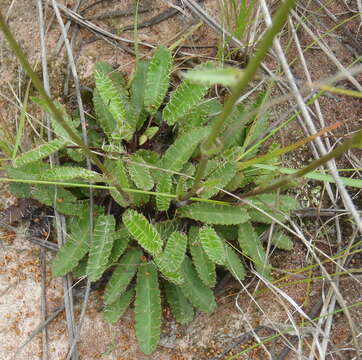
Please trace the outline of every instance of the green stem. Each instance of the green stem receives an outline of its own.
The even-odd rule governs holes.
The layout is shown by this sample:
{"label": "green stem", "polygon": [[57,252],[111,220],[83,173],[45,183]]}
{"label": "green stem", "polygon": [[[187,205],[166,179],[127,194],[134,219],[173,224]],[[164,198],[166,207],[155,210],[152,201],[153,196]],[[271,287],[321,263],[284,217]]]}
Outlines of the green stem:
{"label": "green stem", "polygon": [[[21,183],[35,185],[50,185],[68,187],[95,189],[112,190],[116,190],[115,186],[78,183],[73,183],[52,181],[42,180],[24,179],[4,178],[0,178],[0,183]],[[168,193],[164,193],[152,191],[147,191],[138,189],[122,187],[123,192],[165,197],[177,200],[177,195]],[[190,200],[194,201],[207,203],[220,205],[225,206],[235,206],[234,204],[229,202],[210,199],[191,197]]]}
{"label": "green stem", "polygon": [[273,24],[266,33],[262,39],[258,48],[254,56],[246,68],[240,80],[236,85],[232,93],[227,100],[221,113],[216,119],[209,135],[204,144],[204,149],[207,151],[213,146],[226,120],[231,113],[236,102],[247,87],[249,83],[253,78],[267,54],[269,49],[272,45],[274,37],[277,35],[282,28],[292,7],[294,6],[295,0],[286,0],[281,6],[274,17]]}
{"label": "green stem", "polygon": [[[47,94],[42,83],[31,67],[19,45],[13,36],[1,12],[0,13],[0,28],[8,42],[15,55],[43,99],[50,110],[54,118],[65,130],[73,142],[77,144],[98,168],[109,178],[114,180],[112,175],[104,166],[95,154],[91,152],[81,138],[77,136],[64,120],[62,115],[58,108],[55,105],[52,100]],[[128,197],[117,183],[114,183],[117,189],[127,200]]]}
{"label": "green stem", "polygon": [[289,12],[294,5],[296,0],[285,0],[278,10],[273,20],[273,24],[264,35],[256,52],[246,68],[239,82],[235,86],[231,94],[225,103],[222,112],[215,120],[209,135],[201,146],[201,152],[203,156],[202,161],[199,163],[196,175],[197,181],[195,180],[193,187],[182,199],[186,200],[193,196],[199,187],[206,169],[209,157],[213,152],[213,148],[217,143],[217,139],[222,130],[226,120],[230,115],[236,102],[247,87],[249,83],[253,78],[267,54],[269,49],[272,45],[274,37],[277,35],[282,28],[288,16]]}
{"label": "green stem", "polygon": [[352,147],[362,142],[362,130],[360,130],[351,138],[335,148],[334,150],[320,158],[314,161],[310,164],[304,168],[290,175],[285,177],[279,181],[271,185],[265,187],[257,188],[254,190],[239,196],[241,198],[245,198],[267,192],[273,191],[279,188],[288,184],[293,180],[297,178],[301,177],[309,173],[332,159],[337,157],[341,155],[346,151]]}
{"label": "green stem", "polygon": [[190,199],[193,195],[197,193],[197,189],[198,190],[205,172],[208,161],[208,157],[204,156],[202,156],[200,161],[196,170],[195,179],[192,187],[190,190],[181,200],[186,200]]}

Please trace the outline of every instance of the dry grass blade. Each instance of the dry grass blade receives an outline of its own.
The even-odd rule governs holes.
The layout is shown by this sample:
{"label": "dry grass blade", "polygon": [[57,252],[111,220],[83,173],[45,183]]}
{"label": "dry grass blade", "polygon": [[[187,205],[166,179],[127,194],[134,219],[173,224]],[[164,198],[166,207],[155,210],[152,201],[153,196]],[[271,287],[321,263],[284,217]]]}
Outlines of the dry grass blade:
{"label": "dry grass blade", "polygon": [[[244,48],[246,45],[241,42],[238,39],[228,32],[218,23],[204,10],[193,0],[182,0],[183,4],[188,7],[191,12],[201,20],[205,22],[208,26],[218,33],[225,37],[229,38],[231,43],[237,48]],[[273,76],[273,74],[266,65],[262,63],[261,67],[269,76]]]}
{"label": "dry grass blade", "polygon": [[[280,222],[262,209],[247,201],[241,199],[235,195],[226,191],[222,190],[225,193],[251,206],[265,215],[269,217],[292,234],[298,237],[306,247],[313,258],[319,266],[324,276],[331,285],[330,291],[330,297],[324,303],[324,307],[321,311],[322,318],[316,325],[316,334],[319,334],[321,333],[323,338],[329,339],[325,332],[329,333],[331,329],[328,325],[331,320],[331,315],[327,317],[327,326],[323,330],[321,325],[326,319],[322,316],[330,310],[334,311],[335,301],[336,299],[345,312],[351,328],[352,333],[354,331],[353,322],[348,308],[334,280],[330,275],[328,271],[323,264],[316,252],[318,252],[322,258],[327,258],[330,262],[334,264],[345,273],[349,272],[344,267],[345,260],[334,260],[325,253],[316,247],[315,249],[306,239],[300,228],[293,222],[289,219],[292,228],[291,228]],[[295,303],[293,299],[264,279],[263,280],[268,288],[275,292],[276,298],[278,298],[280,294],[284,299],[285,295],[293,305],[296,310],[301,308]],[[325,350],[326,343],[320,343],[317,336],[315,334],[314,343],[318,348],[320,355],[325,354]],[[254,296],[247,292],[253,302],[256,303]],[[301,355],[301,348],[295,352]],[[237,302],[236,301],[237,308],[241,311]],[[245,292],[245,286],[241,283],[241,284]],[[292,319],[292,315],[288,315],[289,319]],[[314,354],[313,347],[310,354]],[[279,300],[284,307],[284,305],[281,299]],[[296,330],[298,328],[294,325],[293,325]],[[345,255],[348,256],[348,250]],[[351,241],[350,246],[352,245],[353,241]],[[285,312],[289,314],[289,310]]]}
{"label": "dry grass blade", "polygon": [[246,45],[242,43],[230,33],[227,31],[214,19],[198,4],[195,1],[191,0],[182,0],[182,2],[193,14],[193,15],[197,17],[215,31],[221,34],[226,37],[231,39],[235,46],[240,47],[242,48]]}
{"label": "dry grass blade", "polygon": [[[45,322],[47,317],[46,294],[46,252],[43,247],[40,256],[40,260],[42,276],[41,283],[41,294],[42,292],[41,301],[41,318],[42,322]],[[49,356],[48,334],[47,327],[44,327],[43,331],[42,329],[43,360],[48,360]]]}
{"label": "dry grass blade", "polygon": [[[352,318],[350,312],[346,306],[345,300],[343,298],[338,287],[330,275],[328,271],[322,263],[310,244],[305,238],[303,234],[297,226],[293,222],[292,225],[299,234],[301,239],[303,237],[303,242],[310,252],[311,255],[318,265],[326,279],[330,282],[334,294],[340,305],[343,309],[344,314],[345,314],[349,324],[356,352],[357,358],[360,358],[360,354],[359,345],[357,338],[357,336]],[[319,354],[322,356],[324,354]]]}
{"label": "dry grass blade", "polygon": [[362,1],[360,0],[356,0],[358,8],[358,9],[360,16],[361,21],[359,27],[359,31],[360,29],[360,28],[362,25]]}
{"label": "dry grass blade", "polygon": [[[355,37],[349,32],[348,31],[344,31],[344,28],[340,30],[343,31],[343,35],[350,44],[357,48],[360,53],[362,52],[362,47],[361,43],[357,41]],[[334,23],[338,24],[339,22],[337,16],[330,11],[325,4],[321,3],[321,1],[319,0],[315,0],[318,4],[332,20]],[[362,7],[360,11],[362,15]],[[315,14],[319,16],[321,15],[319,14]],[[360,0],[356,0],[359,1],[360,3]]]}
{"label": "dry grass blade", "polygon": [[[64,39],[61,35],[56,46],[53,52],[54,56],[58,56],[64,44]],[[80,4],[82,0],[77,0],[77,1],[73,7],[72,11],[73,10],[76,13],[79,8]],[[71,25],[71,21],[68,21],[65,26],[66,32],[67,34],[69,30]]]}
{"label": "dry grass blade", "polygon": [[[322,318],[319,320],[318,325],[316,331],[317,336],[314,336],[309,358],[309,360],[312,360],[314,352],[314,347],[318,344],[319,352],[321,356],[325,357],[327,352],[327,347],[329,343],[330,332],[332,328],[333,315],[337,301],[337,296],[330,287],[328,294],[321,311],[321,315],[326,313],[330,315],[326,319]],[[296,30],[293,23],[291,19],[289,19],[289,24],[292,29],[292,33],[294,41],[297,47],[299,58],[301,61],[307,81],[311,84],[312,80],[308,68],[297,34]],[[321,126],[325,126],[325,122],[318,99],[317,99],[314,104],[319,121]],[[323,334],[324,334],[322,343],[323,344],[319,345],[318,338],[318,333],[322,334],[322,324],[325,323]],[[340,244],[341,242],[340,231],[337,231],[338,237],[339,238],[337,243]],[[336,228],[339,229],[339,219],[340,218],[336,217]],[[326,146],[330,151],[330,145],[327,137],[326,142]],[[338,287],[339,277],[337,277],[336,282]],[[338,260],[338,263],[342,266],[341,260]]]}
{"label": "dry grass blade", "polygon": [[[286,74],[293,91],[309,132],[315,131],[315,127],[313,121],[310,116],[309,112],[304,103],[298,89],[285,57],[283,50],[277,38],[275,40],[275,48],[278,58],[282,65],[283,69]],[[335,163],[332,161],[326,164],[336,181],[339,190],[346,208],[350,211],[360,230],[362,232],[361,219],[350,197],[343,184],[341,183]],[[341,306],[345,305],[344,300],[339,291],[335,283],[331,283],[334,294],[332,301],[330,304],[329,310],[334,309],[335,300],[337,299]],[[359,354],[359,347],[353,322],[349,311],[346,311],[345,314],[348,320],[353,337],[357,354]],[[262,1],[262,7],[266,21],[270,25],[271,20],[266,2]],[[323,156],[327,151],[325,146],[320,139],[317,139],[316,144],[319,152]],[[326,343],[324,341],[322,349],[317,341],[317,337],[315,337],[314,345],[317,345],[319,350],[320,356],[324,356],[325,354]],[[324,274],[329,277],[327,270],[322,266],[321,268]],[[329,190],[329,194],[333,202],[335,201],[330,188]],[[330,323],[331,319],[329,319],[327,325],[326,330],[330,331]],[[342,65],[338,67],[342,71],[346,71]],[[308,76],[308,71],[306,71],[308,81],[312,81]],[[321,122],[323,123],[323,119],[320,115]],[[304,63],[304,68],[307,69],[305,62]],[[316,256],[314,251],[312,256]],[[351,79],[350,75],[346,76]],[[337,67],[339,63],[337,60]]]}
{"label": "dry grass blade", "polygon": [[350,74],[348,70],[341,63],[336,57],[322,42],[319,38],[315,36],[315,35],[295,11],[291,11],[292,15],[298,22],[308,34],[318,45],[333,63],[340,71],[345,73],[347,78],[353,85],[358,91],[362,91],[362,87],[360,83],[352,76]]}
{"label": "dry grass blade", "polygon": [[[275,51],[277,52],[279,60],[287,77],[303,117],[305,124],[309,131],[309,133],[316,133],[316,128],[301,95],[287,61],[284,52],[278,39],[274,39],[274,43]],[[340,178],[334,161],[329,161],[326,165],[335,180],[345,206],[351,213],[359,229],[362,234],[362,221],[354,204]],[[271,25],[271,19],[266,1],[262,0],[261,2],[263,11],[267,24]],[[320,138],[317,138],[315,142],[319,152],[322,155],[328,154],[325,146]],[[327,189],[332,201],[335,201],[330,188],[328,184],[329,189]],[[347,71],[344,67],[340,71]],[[346,74],[347,78],[351,76]]]}
{"label": "dry grass blade", "polygon": [[[85,20],[82,16],[60,4],[56,2],[56,4],[58,7],[66,16],[79,25],[91,31],[93,31],[99,34],[111,39],[129,44],[133,44],[135,42],[132,40],[130,40],[126,38],[117,36],[101,28],[89,21]],[[139,44],[149,48],[155,48],[155,46],[145,42],[138,42]],[[50,2],[50,0],[47,1]]]}
{"label": "dry grass blade", "polygon": [[40,333],[43,329],[47,327],[49,323],[53,321],[63,310],[64,312],[65,306],[63,305],[58,308],[44,321],[34,330],[32,332],[29,336],[27,340],[18,347],[16,351],[11,358],[11,360],[14,360],[18,358],[17,356],[21,351],[23,349]]}
{"label": "dry grass blade", "polygon": [[[351,66],[358,61],[359,44],[353,42],[355,32],[344,33],[358,27],[360,0],[349,4],[355,14],[338,13],[338,1],[325,3],[320,0],[296,1],[295,13],[314,36],[313,39],[296,17],[290,16],[272,49],[268,50],[264,72],[258,67],[255,82],[238,95],[239,115],[226,134],[234,134],[240,126],[239,120],[247,121],[234,151],[213,154],[208,174],[202,177],[202,187],[189,202],[205,205],[211,218],[217,216],[217,206],[233,206],[238,213],[242,206],[249,215],[257,250],[252,255],[240,245],[243,226],[212,225],[220,237],[226,237],[224,250],[231,279],[211,289],[218,300],[219,312],[197,317],[187,330],[195,329],[195,341],[202,339],[200,347],[185,350],[184,356],[204,358],[203,340],[215,339],[217,353],[226,349],[218,358],[253,358],[260,355],[264,359],[321,359],[352,357],[359,351],[357,325],[352,323],[361,304],[356,289],[362,284],[360,268],[361,241],[355,242],[361,224],[361,211],[356,209],[362,186],[361,180],[362,165],[359,158],[359,149],[347,147],[353,145],[359,146],[354,140],[359,125],[357,103],[360,92],[347,89],[351,82],[360,82],[362,66]],[[72,115],[81,144],[74,142],[50,158],[50,166],[69,166],[69,163],[89,172],[92,154],[101,164],[121,163],[122,178],[113,177],[94,163],[93,167],[102,170],[104,183],[85,182],[77,178],[48,180],[45,173],[42,179],[0,178],[13,189],[29,187],[37,191],[44,187],[59,189],[54,200],[61,204],[60,192],[64,190],[74,195],[74,203],[84,205],[84,209],[90,205],[90,218],[93,220],[93,190],[96,197],[95,216],[99,209],[114,217],[123,238],[116,241],[115,251],[107,264],[122,265],[122,260],[113,260],[123,246],[139,246],[134,239],[126,239],[120,218],[126,207],[137,208],[162,235],[175,227],[176,231],[187,232],[196,221],[181,218],[182,206],[189,205],[182,196],[194,184],[196,165],[201,159],[196,151],[190,159],[191,163],[177,171],[162,168],[162,156],[194,119],[180,121],[175,127],[169,127],[157,116],[155,118],[145,113],[136,126],[130,142],[121,140],[114,131],[103,133],[100,114],[93,114],[89,76],[95,60],[112,60],[110,71],[121,64],[127,99],[139,95],[137,106],[142,107],[144,90],[149,89],[140,81],[138,94],[132,80],[138,76],[138,69],[130,74],[133,65],[129,55],[108,46],[105,41],[132,54],[132,33],[122,34],[90,22],[113,14],[102,11],[113,6],[109,0],[92,0],[83,5],[87,9],[74,11],[66,7],[70,1],[48,0],[48,20],[58,18],[58,24],[46,42],[59,41],[52,36],[60,29],[63,55],[68,56],[67,81],[62,94],[73,101],[70,105],[74,109],[74,97],[79,103],[81,126],[78,114]],[[296,0],[272,1],[266,0],[203,2],[203,0],[169,0],[164,1],[172,7],[172,13],[181,13],[201,20],[196,27],[180,19],[140,31],[140,37],[152,43],[145,45],[152,48],[155,43],[168,47],[176,66],[171,69],[172,78],[167,94],[171,95],[181,80],[176,74],[195,62],[191,56],[184,56],[181,43],[186,39],[198,62],[207,58],[221,67],[251,64],[255,46],[261,43],[260,37],[268,32],[271,15],[279,6]],[[36,331],[23,337],[18,348],[17,357],[36,349],[43,350],[42,358],[53,357],[46,352],[58,342],[65,353],[62,355],[66,360],[86,357],[109,356],[114,358],[132,356],[127,352],[136,346],[132,333],[123,345],[117,342],[113,326],[103,327],[99,315],[89,320],[87,304],[92,286],[84,274],[84,265],[87,265],[87,253],[71,277],[64,278],[64,287],[55,286],[56,295],[64,291],[64,306],[56,311],[65,310],[63,324],[66,336],[47,345],[47,330],[60,326],[59,319],[49,328],[45,302],[51,310],[54,296],[47,299],[45,286],[45,252],[48,257],[58,251],[58,245],[40,239],[28,239],[41,247],[43,278],[41,292],[42,319],[36,318]],[[229,89],[214,86],[205,97],[215,96],[206,115],[196,122],[201,128],[210,125],[219,113]],[[16,112],[19,109],[24,113],[21,94],[24,91],[20,68],[13,67],[16,79],[0,90],[0,102],[10,92],[16,105],[11,108]],[[42,1],[37,0],[44,85],[50,95]],[[46,133],[50,141],[54,137],[66,137],[50,125],[46,114],[40,121],[27,114],[26,118],[40,137],[35,140],[42,141]],[[59,248],[68,238],[66,223],[73,232],[71,222],[78,217],[54,213]],[[279,179],[295,180],[263,198],[247,201],[252,191],[263,191],[265,184],[278,184]],[[88,93],[83,98],[89,108],[88,139],[78,77],[86,79]],[[119,206],[111,199],[118,186],[129,196],[131,205],[120,201]],[[270,273],[257,274],[256,257],[262,253],[263,263],[270,265]],[[140,168],[155,182],[142,183],[129,169]],[[229,178],[220,170],[229,165],[235,181],[225,185],[222,180]],[[147,55],[140,53],[136,43],[137,66],[149,57],[149,50],[141,47]],[[246,17],[241,6],[253,4],[249,22],[237,23]],[[17,134],[16,139],[23,153],[31,142]],[[121,9],[133,9],[133,0],[127,0],[117,5]],[[73,278],[79,275],[86,288],[79,292]],[[21,40],[22,36],[17,30],[18,23],[9,19],[9,23]],[[98,334],[97,342],[89,342],[85,333]],[[162,358],[164,350],[159,348],[149,359]],[[89,151],[87,161],[71,155]],[[168,200],[156,208],[154,197]],[[58,79],[58,61],[50,76]],[[164,187],[159,187],[156,179],[165,175]],[[24,48],[32,60],[37,38],[31,50]],[[222,270],[218,266],[212,274],[217,280]],[[293,197],[305,208],[295,210]],[[208,198],[202,197],[210,189],[218,191]],[[99,284],[105,281],[113,266],[107,269]],[[86,10],[102,2],[102,6],[85,14]],[[139,77],[145,79],[147,59]],[[119,24],[111,21],[106,25],[114,30]],[[177,353],[178,341],[171,350],[171,357]],[[324,51],[336,56],[340,67]],[[284,199],[293,209],[283,208]],[[73,0],[71,6],[80,5],[80,0]],[[164,98],[161,109],[172,96]],[[135,15],[135,24],[128,29],[137,27],[138,17]],[[298,172],[299,177],[283,176]],[[38,167],[49,165],[44,159]],[[145,260],[150,261],[151,256],[145,252]],[[228,335],[234,345],[228,347]],[[311,160],[312,167],[302,167]],[[160,275],[161,284],[168,280]],[[163,34],[162,29],[170,30],[169,34]],[[313,55],[323,54],[323,60]],[[268,196],[276,196],[269,203]],[[180,341],[188,343],[188,336]],[[332,170],[339,187],[330,173]],[[79,309],[74,320],[74,309]],[[257,99],[263,99],[259,108]],[[152,130],[158,131],[153,138]],[[192,231],[188,235],[192,242]],[[354,61],[349,67],[347,61]]]}
{"label": "dry grass blade", "polygon": [[[61,17],[59,10],[55,1],[53,0],[52,3],[58,22],[60,26],[65,45],[67,51],[69,64],[72,74],[74,82],[81,123],[83,140],[85,145],[88,146],[88,140],[83,102],[81,97],[80,86],[78,75],[74,58],[70,44],[67,35],[66,30]],[[78,325],[71,344],[67,359],[73,358],[73,354],[77,354],[76,345],[77,341],[80,335],[82,325],[84,321],[90,290],[91,284],[90,280],[87,280],[86,290],[84,300]],[[93,225],[93,189],[89,189],[90,211],[89,216],[90,238],[90,243],[92,243]],[[87,165],[87,169],[92,170],[91,161],[87,155],[86,159]]]}
{"label": "dry grass blade", "polygon": [[[75,327],[75,322],[73,305],[72,286],[72,281],[70,275],[66,275],[63,282],[64,286],[64,300],[67,322],[69,342],[71,344],[75,335],[76,328]],[[48,77],[47,65],[45,41],[44,24],[42,6],[41,0],[38,0],[37,4],[38,8],[38,13],[40,32],[43,74],[43,80],[45,91],[50,95],[49,75]],[[66,227],[64,214],[62,215],[55,211],[55,216],[57,227],[57,238],[59,247],[63,245],[65,241]],[[50,162],[52,166],[59,161],[56,155],[50,157]],[[51,140],[52,136],[50,129],[50,122],[47,116],[48,139]],[[78,360],[78,353],[76,349],[73,354],[73,359]]]}

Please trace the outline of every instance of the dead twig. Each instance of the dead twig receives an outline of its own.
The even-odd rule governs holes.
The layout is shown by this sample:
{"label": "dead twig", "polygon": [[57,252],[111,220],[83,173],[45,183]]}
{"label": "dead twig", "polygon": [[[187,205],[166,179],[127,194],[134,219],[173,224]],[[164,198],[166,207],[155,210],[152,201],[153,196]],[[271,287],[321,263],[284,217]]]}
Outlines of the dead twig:
{"label": "dead twig", "polygon": [[[83,141],[86,146],[89,144],[86,125],[85,114],[81,95],[79,79],[73,54],[71,46],[68,39],[65,27],[55,0],[52,0],[52,4],[63,36],[69,63],[74,82],[81,123]],[[76,345],[79,337],[84,320],[91,286],[91,281],[87,280],[86,290],[79,322],[74,334],[71,344],[69,352],[67,356],[67,360],[73,358],[73,353],[77,353]],[[89,210],[90,245],[92,243],[93,225],[93,209],[94,205],[93,196],[93,190],[91,187],[89,190],[89,203],[90,201]],[[86,161],[88,170],[92,169],[91,161],[88,155]]]}
{"label": "dead twig", "polygon": [[[164,11],[148,20],[142,23],[138,24],[137,28],[139,29],[153,26],[162,22],[178,14],[180,12],[176,9],[171,7],[164,10]],[[122,31],[129,31],[134,29],[134,25],[129,25],[122,28]]]}
{"label": "dead twig", "polygon": [[[104,36],[113,40],[129,44],[134,44],[134,40],[131,40],[123,37],[117,36],[107,31],[87,20],[77,13],[56,2],[57,7],[63,12],[63,14],[76,23],[90,31],[92,31],[96,33]],[[150,48],[155,48],[155,46],[151,44],[144,42],[139,41],[138,44]]]}
{"label": "dead twig", "polygon": [[45,249],[50,250],[54,252],[57,252],[59,248],[58,247],[57,245],[51,242],[45,240],[41,240],[33,238],[30,238],[29,241]]}
{"label": "dead twig", "polygon": [[[308,315],[311,319],[315,318],[318,314],[323,304],[323,299],[321,299],[314,305],[308,314]],[[289,346],[285,346],[284,348],[275,358],[279,360],[283,360],[287,357],[291,350],[291,347]],[[298,340],[298,337],[293,337],[291,341],[294,346],[295,346]]]}
{"label": "dead twig", "polygon": [[[134,16],[136,11],[134,7],[133,9],[120,10],[116,10],[108,12],[103,13],[89,17],[87,20],[101,20],[118,17],[125,17],[133,15]],[[139,8],[138,11],[139,14],[148,12],[152,10],[152,8]],[[133,25],[132,28],[133,30]]]}
{"label": "dead twig", "polygon": [[[61,35],[55,47],[54,52],[53,51],[54,56],[58,56],[64,44],[63,38]],[[74,5],[73,10],[74,11],[76,12],[78,9],[82,0],[77,0],[76,4]],[[66,29],[66,33],[68,33],[71,23],[71,21],[68,21],[66,25],[65,24]]]}
{"label": "dead twig", "polygon": [[18,347],[16,351],[11,358],[11,360],[13,359],[15,360],[17,356],[20,352],[23,349],[40,333],[43,329],[47,327],[49,323],[55,319],[65,308],[65,305],[62,305],[59,307],[44,321],[33,331],[29,334],[28,339]]}
{"label": "dead twig", "polygon": [[83,14],[88,11],[92,8],[103,2],[109,1],[111,0],[98,0],[82,9],[81,9],[80,13]]}
{"label": "dead twig", "polygon": [[[64,304],[66,315],[69,341],[70,345],[75,335],[75,323],[73,303],[72,286],[71,276],[68,275],[63,278],[64,294]],[[42,4],[41,0],[38,0],[38,6],[41,50],[42,60],[43,78],[44,88],[49,96],[51,92],[50,89],[48,72],[47,67],[47,61],[45,41],[43,13]],[[64,245],[65,241],[66,229],[65,217],[55,210],[55,216],[57,235],[58,246],[60,247]],[[48,140],[50,141],[52,137],[51,127],[49,117],[46,117],[48,132]],[[49,158],[51,166],[60,162],[56,154]],[[71,359],[78,360],[78,354],[76,348]],[[54,201],[56,201],[56,197],[55,195]]]}
{"label": "dead twig", "polygon": [[[46,293],[46,252],[44,248],[42,248],[40,256],[40,263],[42,276],[41,281],[41,318],[42,322],[45,322],[47,317]],[[48,360],[49,356],[48,335],[47,327],[43,327],[45,328],[42,331],[42,352],[43,360]]]}
{"label": "dead twig", "polygon": [[310,208],[304,208],[294,211],[294,215],[295,214],[300,217],[331,217],[336,215],[337,214],[350,214],[349,212],[344,209],[322,208],[314,208],[308,207]]}
{"label": "dead twig", "polygon": [[220,360],[229,354],[232,350],[249,341],[254,337],[253,333],[261,330],[266,328],[263,326],[259,326],[254,329],[254,331],[249,331],[245,332],[232,340],[232,343],[226,347],[224,351],[219,355],[210,359],[211,360]]}

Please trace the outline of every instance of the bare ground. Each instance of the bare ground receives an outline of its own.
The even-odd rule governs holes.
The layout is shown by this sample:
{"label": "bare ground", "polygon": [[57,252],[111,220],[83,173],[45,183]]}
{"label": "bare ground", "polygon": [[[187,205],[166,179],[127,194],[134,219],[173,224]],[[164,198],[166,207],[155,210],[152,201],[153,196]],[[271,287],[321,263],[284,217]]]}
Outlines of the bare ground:
{"label": "bare ground", "polygon": [[[225,285],[225,289],[218,297],[219,308],[213,314],[197,314],[196,319],[188,326],[181,326],[175,323],[169,311],[165,311],[161,342],[155,353],[149,356],[143,355],[138,349],[133,328],[133,313],[130,309],[114,327],[105,323],[101,317],[102,289],[92,292],[78,347],[81,359],[211,359],[221,354],[231,355],[256,344],[255,336],[238,344],[238,337],[253,329],[260,338],[272,335],[288,323],[287,310],[292,311],[294,307],[257,283],[251,274],[241,290],[240,285],[232,282]],[[4,229],[1,238],[0,271],[0,360],[10,359],[41,321],[41,283],[40,248],[29,242],[26,232],[30,222],[25,222],[13,229]],[[98,60],[104,60],[120,67],[128,75],[134,66],[134,56],[99,39],[82,28],[75,48],[78,55],[77,63],[82,85],[91,85],[94,64]],[[3,14],[9,10],[8,22],[32,64],[39,61],[40,49],[35,1],[21,1],[0,0],[0,8]],[[14,58],[3,43],[1,48],[0,119],[4,131],[14,135],[19,112],[14,104],[16,100],[11,89],[23,96],[26,82],[25,77]],[[361,126],[361,102],[348,96],[323,96],[320,101],[327,125],[339,120],[345,121],[342,127],[330,135],[332,143]],[[307,313],[324,297],[329,286],[327,282],[321,280],[295,284],[296,280],[319,275],[318,270],[293,276],[282,282],[285,293]],[[47,35],[47,46],[49,54],[51,85],[54,96],[66,101],[75,97],[71,88],[69,97],[63,98],[63,85],[67,62],[64,49],[56,56],[51,56],[59,37],[59,28],[54,22]],[[156,25],[139,31],[140,40],[154,44],[172,44],[174,36],[188,28],[193,19],[180,15]],[[335,252],[335,228],[323,218],[303,219],[303,228],[308,239],[314,239],[315,243],[328,254]],[[277,250],[271,259],[274,267],[280,270],[274,274],[276,280],[285,275],[309,264],[310,259],[304,246],[296,239],[294,251],[287,253]],[[64,312],[48,325],[50,360],[66,359],[68,342]],[[341,313],[334,317],[331,335],[331,349],[347,349],[340,352],[339,359],[352,359],[353,355],[350,332],[344,315]],[[356,48],[345,40],[345,32],[335,32],[326,41],[342,63],[349,64],[356,56]],[[320,79],[337,70],[316,47],[306,53],[308,63],[313,79]],[[62,279],[53,279],[48,267],[46,273],[47,309],[48,315],[62,305]],[[361,283],[347,276],[340,284],[340,290],[347,305],[361,302]],[[321,189],[316,196],[312,190],[317,185],[312,182],[297,189],[296,194],[308,207],[329,202]],[[15,359],[43,359],[43,341],[40,333],[20,352],[15,355]],[[286,165],[296,167],[308,162],[312,156],[308,146],[285,158]],[[91,10],[87,16],[130,7],[132,2],[127,0],[119,4],[113,1],[105,1]],[[217,36],[204,25],[193,37],[191,44],[217,44]],[[303,137],[303,133],[297,124],[292,124],[279,135],[279,141],[286,145]],[[114,34],[122,26],[132,23],[132,17],[94,21]],[[141,20],[157,14],[165,8],[165,2],[159,1],[141,1],[141,5],[152,7],[152,11],[141,16]],[[285,342],[294,340],[293,334],[287,334],[284,340],[268,343],[268,349],[277,353],[285,349]],[[261,347],[257,347],[244,356],[240,354],[236,359],[266,359],[267,355]],[[35,117],[27,122],[26,132],[30,134],[31,121],[36,128],[41,116],[35,107],[31,106],[27,111]],[[357,333],[361,333],[362,313],[359,307],[351,310]],[[16,201],[3,186],[1,193],[1,204],[4,209]],[[342,221],[343,240],[347,243],[353,234],[348,219]],[[330,8],[336,15],[347,11],[340,2],[331,1]],[[342,27],[356,38],[358,19]],[[352,155],[360,159],[361,153],[354,151],[339,161],[348,168]],[[328,17],[320,17],[319,31],[323,31],[332,25]],[[204,2],[212,15],[217,13],[215,2],[210,0]],[[350,267],[361,268],[362,260],[358,255],[351,260]],[[292,69],[298,78],[304,78],[298,61]],[[22,144],[24,150],[30,148],[35,140],[30,138]],[[307,330],[302,348],[306,349],[311,338]],[[301,32],[302,45],[307,45],[312,40]],[[201,50],[204,55],[215,56],[215,49]],[[286,359],[296,359],[297,355],[291,351]],[[46,257],[48,265],[53,255],[48,251]],[[347,12],[338,16],[339,21],[348,16]],[[80,303],[76,304],[76,313],[79,317]],[[189,49],[193,53],[200,53],[201,49]],[[272,69],[274,61],[271,57],[268,62]],[[254,293],[254,302],[246,293]],[[289,52],[291,59],[295,53],[293,48]],[[300,316],[295,312],[295,320],[300,320]],[[52,10],[48,9],[48,23]],[[146,54],[150,51],[146,48],[141,48]],[[70,8],[74,2],[66,1]]]}

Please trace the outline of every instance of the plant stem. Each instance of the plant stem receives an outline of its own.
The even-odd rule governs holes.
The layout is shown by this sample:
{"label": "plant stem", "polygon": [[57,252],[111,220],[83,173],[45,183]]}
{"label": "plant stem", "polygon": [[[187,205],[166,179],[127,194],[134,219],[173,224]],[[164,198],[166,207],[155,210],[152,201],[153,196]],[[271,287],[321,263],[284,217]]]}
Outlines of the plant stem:
{"label": "plant stem", "polygon": [[[88,188],[108,190],[116,190],[116,186],[102,185],[89,184],[81,183],[75,183],[61,182],[42,180],[24,179],[4,178],[0,178],[0,183],[21,183],[35,185],[50,185],[67,187]],[[131,188],[127,188],[123,187],[122,189],[124,192],[131,193],[149,195],[165,197],[173,199],[177,199],[177,195],[175,194],[155,192],[156,191],[148,191],[137,189]],[[210,199],[191,197],[190,200],[200,202],[206,203],[215,204],[226,206],[235,206],[235,204],[229,202]]]}
{"label": "plant stem", "polygon": [[249,83],[253,78],[267,54],[270,47],[272,46],[274,37],[277,35],[282,28],[288,16],[289,12],[295,4],[295,0],[285,0],[278,10],[274,18],[272,26],[268,30],[260,42],[260,44],[254,56],[250,61],[245,70],[241,78],[234,88],[231,94],[225,102],[222,112],[215,120],[209,135],[201,146],[202,158],[197,169],[195,182],[191,190],[184,196],[182,200],[186,200],[193,196],[199,187],[203,177],[209,158],[216,143],[218,137],[221,132],[226,120],[230,115],[236,102],[247,87]]}
{"label": "plant stem", "polygon": [[191,198],[198,190],[205,172],[208,161],[208,157],[203,155],[202,155],[201,159],[199,163],[196,171],[195,178],[193,185],[189,192],[184,196],[182,200],[187,200]]}
{"label": "plant stem", "polygon": [[[8,42],[15,55],[43,99],[50,110],[54,118],[65,130],[73,142],[77,144],[98,168],[110,179],[115,179],[112,175],[104,166],[97,156],[91,152],[81,138],[77,136],[64,120],[61,113],[47,94],[42,83],[31,67],[19,45],[13,36],[1,12],[0,13],[0,28]],[[127,199],[129,199],[127,195],[117,183],[115,183],[116,189]]]}
{"label": "plant stem", "polygon": [[239,198],[245,198],[263,193],[272,191],[277,189],[289,183],[293,180],[306,174],[312,171],[334,158],[339,156],[352,147],[362,142],[362,130],[359,130],[354,136],[335,148],[334,150],[320,158],[314,161],[310,164],[302,169],[290,175],[285,177],[279,181],[275,183],[265,187],[257,188],[254,190],[239,196]]}

